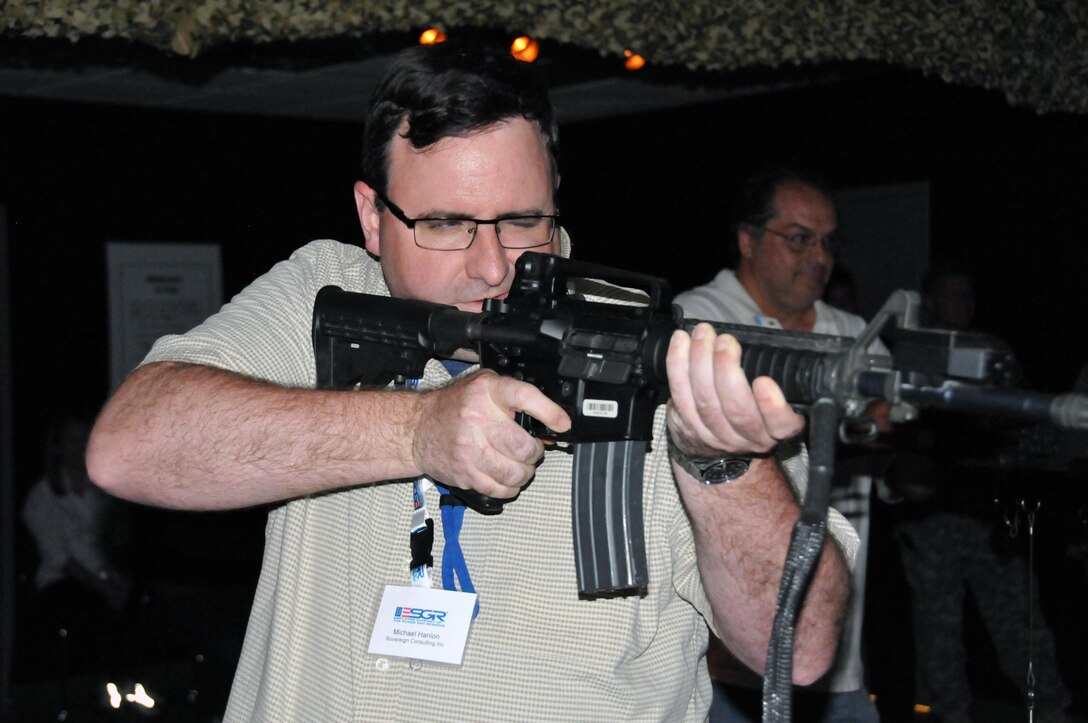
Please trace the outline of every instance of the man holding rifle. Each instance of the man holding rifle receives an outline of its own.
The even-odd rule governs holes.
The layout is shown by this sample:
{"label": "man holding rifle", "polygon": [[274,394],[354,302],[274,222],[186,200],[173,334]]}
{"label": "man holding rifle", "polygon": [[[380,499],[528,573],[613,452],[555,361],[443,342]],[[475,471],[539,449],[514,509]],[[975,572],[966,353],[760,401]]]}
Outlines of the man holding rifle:
{"label": "man holding rifle", "polygon": [[[555,206],[557,136],[550,103],[530,68],[500,54],[441,46],[413,48],[399,55],[376,92],[366,127],[363,174],[354,191],[367,250],[330,241],[311,242],[248,287],[220,312],[185,335],[164,337],[109,401],[96,425],[87,456],[92,479],[115,495],[150,505],[207,510],[271,504],[263,569],[226,717],[230,720],[497,719],[703,719],[711,696],[704,663],[708,625],[754,670],[764,666],[779,580],[805,477],[800,455],[780,463],[774,452],[805,427],[771,379],[746,380],[737,342],[705,325],[673,336],[668,356],[671,401],[657,410],[652,450],[645,460],[644,512],[649,584],[640,594],[584,600],[576,589],[570,527],[571,456],[531,436],[514,421],[520,411],[561,433],[571,424],[564,410],[529,383],[432,361],[414,393],[402,390],[316,391],[311,325],[315,294],[324,286],[453,305],[468,312],[509,293],[516,259],[527,249],[567,255],[570,247]],[[497,516],[442,514],[433,557],[460,552],[459,587],[478,592],[479,611],[456,669],[423,656],[374,653],[373,631],[386,628],[382,588],[412,584],[426,588],[431,549],[415,549],[421,519],[440,506],[430,481],[512,502]],[[857,538],[842,517],[832,516],[832,532],[812,581],[796,634],[794,681],[809,684],[826,671],[834,653]],[[736,460],[747,469],[721,484],[706,484],[687,471],[687,460]],[[424,618],[432,627],[391,626],[389,636],[424,641],[447,612],[401,606],[397,619]]]}

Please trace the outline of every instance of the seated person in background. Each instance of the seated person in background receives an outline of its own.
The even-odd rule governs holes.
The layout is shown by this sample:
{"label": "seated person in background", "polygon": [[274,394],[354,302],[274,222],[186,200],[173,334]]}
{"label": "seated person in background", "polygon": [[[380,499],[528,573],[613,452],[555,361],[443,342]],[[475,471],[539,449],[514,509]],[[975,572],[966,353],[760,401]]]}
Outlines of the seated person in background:
{"label": "seated person in background", "polygon": [[[125,528],[121,503],[102,492],[88,480],[84,459],[90,425],[87,421],[70,416],[49,427],[44,453],[44,474],[29,490],[20,514],[34,541],[39,561],[33,578],[36,594],[23,614],[28,625],[20,626],[21,660],[44,677],[61,676],[65,667],[71,672],[117,672],[119,615],[128,602],[133,582],[115,557],[124,542]],[[67,629],[64,658],[55,649],[59,629]]]}
{"label": "seated person in background", "polygon": [[[830,191],[817,179],[794,169],[775,168],[748,178],[742,190],[736,236],[740,257],[736,270],[722,269],[710,283],[678,294],[675,299],[687,317],[844,336],[857,336],[866,326],[862,318],[821,301],[835,264],[837,215]],[[868,474],[843,474],[832,490],[832,504],[854,525],[862,541],[854,571],[852,597],[836,661],[830,675],[817,686],[820,692],[800,693],[794,707],[802,721],[877,721],[878,715],[865,684],[861,652],[866,556],[872,476]],[[757,674],[728,655],[711,656],[711,675],[716,681],[711,721],[761,721],[761,681]],[[884,403],[869,409],[885,431],[889,427]]]}
{"label": "seated person in background", "polygon": [[[561,433],[571,424],[563,409],[530,384],[471,367],[465,372],[432,359],[416,393],[390,389],[316,390],[311,321],[315,295],[323,286],[450,304],[470,313],[509,292],[516,260],[526,249],[567,255],[570,242],[557,221],[557,134],[550,101],[533,68],[496,51],[444,44],[401,52],[376,90],[365,128],[363,174],[354,191],[366,249],[330,241],[313,241],[250,285],[217,314],[185,335],[163,337],[103,409],[87,453],[93,480],[116,495],[149,504],[206,510],[271,503],[263,568],[226,716],[227,720],[495,719],[703,720],[712,696],[705,666],[708,624],[750,667],[763,668],[787,543],[799,512],[796,494],[806,477],[798,456],[781,461],[772,453],[804,428],[773,380],[744,378],[737,341],[706,326],[673,337],[668,356],[671,401],[656,410],[653,449],[646,457],[643,505],[650,582],[644,594],[580,600],[575,579],[571,527],[571,456],[528,435],[514,420],[520,410]],[[434,510],[440,502],[429,480],[513,501],[499,516],[466,515],[459,540],[481,606],[459,668],[374,655],[367,648],[385,586],[409,584],[409,533],[416,492]],[[794,677],[802,685],[822,676],[833,656],[856,538],[841,516],[816,572],[796,635]],[[680,466],[679,455],[707,458],[753,455],[748,471],[729,485],[707,485]],[[436,557],[449,550],[458,531],[435,519]],[[634,303],[621,289],[603,289],[619,303]],[[671,460],[666,431],[677,448]]]}

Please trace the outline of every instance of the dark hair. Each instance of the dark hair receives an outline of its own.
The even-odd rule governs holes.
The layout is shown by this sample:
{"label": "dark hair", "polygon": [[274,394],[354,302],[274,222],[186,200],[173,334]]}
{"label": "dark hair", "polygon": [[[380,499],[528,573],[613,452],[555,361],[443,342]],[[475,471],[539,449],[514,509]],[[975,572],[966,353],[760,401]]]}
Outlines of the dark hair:
{"label": "dark hair", "polygon": [[363,180],[380,192],[387,193],[389,145],[404,120],[409,124],[404,136],[416,149],[425,148],[448,136],[463,136],[507,119],[522,117],[536,122],[545,141],[551,167],[553,185],[558,176],[558,130],[547,88],[539,74],[530,64],[516,60],[508,53],[488,44],[460,45],[448,42],[430,46],[414,46],[398,54],[375,90],[366,122],[362,168]]}
{"label": "dark hair", "polygon": [[934,294],[940,281],[949,278],[965,278],[973,284],[973,275],[966,264],[960,259],[944,259],[931,264],[923,277],[921,289],[924,295],[929,296]]}
{"label": "dark hair", "polygon": [[780,166],[766,169],[749,177],[742,186],[737,204],[736,227],[747,226],[762,228],[775,217],[778,211],[774,204],[775,196],[780,187],[789,184],[793,184],[810,187],[830,199],[832,195],[830,188],[819,178],[813,174],[795,168]]}

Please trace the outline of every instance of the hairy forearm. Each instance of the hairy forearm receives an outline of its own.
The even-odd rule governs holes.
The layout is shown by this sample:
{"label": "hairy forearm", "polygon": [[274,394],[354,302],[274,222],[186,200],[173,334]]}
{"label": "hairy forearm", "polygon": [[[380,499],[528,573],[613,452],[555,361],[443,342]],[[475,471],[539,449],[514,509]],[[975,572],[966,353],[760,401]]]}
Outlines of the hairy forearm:
{"label": "hairy forearm", "polygon": [[352,392],[284,388],[204,366],[162,362],[142,366],[127,379],[103,410],[95,426],[88,448],[88,468],[93,481],[114,495],[142,503],[182,509],[225,509],[267,503],[359,484],[414,475],[411,433],[419,414],[419,395],[380,391]]}
{"label": "hairy forearm", "polygon": [[[736,656],[759,674],[764,670],[782,571],[794,523],[799,519],[800,509],[774,458],[755,459],[749,472],[739,480],[719,487],[699,484],[674,465],[682,495],[694,529],[700,572],[713,609],[718,634]],[[835,656],[841,619],[849,593],[848,569],[837,547],[828,540],[807,593],[794,640],[794,683],[809,684],[825,672]]]}

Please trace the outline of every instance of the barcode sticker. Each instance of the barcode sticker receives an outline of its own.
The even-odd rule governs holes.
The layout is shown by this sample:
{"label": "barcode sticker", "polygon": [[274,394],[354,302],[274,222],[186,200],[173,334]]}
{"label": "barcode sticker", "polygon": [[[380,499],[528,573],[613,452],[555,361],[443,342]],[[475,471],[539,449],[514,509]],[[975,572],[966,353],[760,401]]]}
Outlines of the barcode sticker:
{"label": "barcode sticker", "polygon": [[618,403],[612,400],[588,399],[583,401],[582,406],[582,415],[589,417],[612,418],[617,418],[619,413],[619,407]]}

